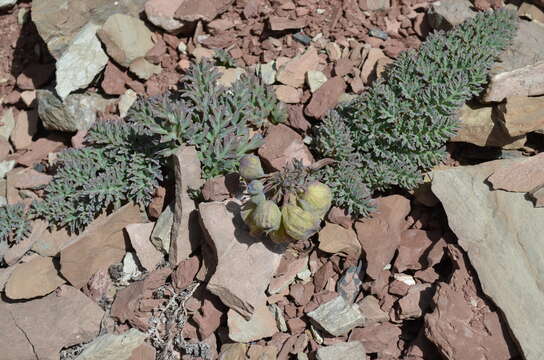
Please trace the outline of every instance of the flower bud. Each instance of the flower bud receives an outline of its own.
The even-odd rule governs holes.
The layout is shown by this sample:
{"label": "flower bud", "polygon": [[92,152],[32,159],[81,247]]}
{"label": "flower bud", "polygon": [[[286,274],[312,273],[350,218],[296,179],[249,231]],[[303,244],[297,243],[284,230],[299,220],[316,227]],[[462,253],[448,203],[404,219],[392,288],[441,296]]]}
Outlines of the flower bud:
{"label": "flower bud", "polygon": [[313,213],[304,210],[298,206],[293,204],[287,204],[282,207],[282,223],[286,233],[295,240],[305,240],[319,231],[320,225],[320,218]]}
{"label": "flower bud", "polygon": [[282,216],[281,212],[279,208],[272,200],[266,200],[259,203],[255,209],[252,215],[253,223],[259,228],[263,231],[268,234],[269,232],[278,230],[280,226],[281,222]]}
{"label": "flower bud", "polygon": [[264,172],[262,167],[261,162],[258,156],[252,154],[248,154],[243,156],[240,161],[239,170],[240,175],[247,181],[254,180],[260,178],[264,176]]}
{"label": "flower bud", "polygon": [[300,198],[300,203],[304,210],[312,212],[322,219],[330,208],[332,203],[332,193],[330,188],[326,185],[320,182],[316,182],[309,185]]}

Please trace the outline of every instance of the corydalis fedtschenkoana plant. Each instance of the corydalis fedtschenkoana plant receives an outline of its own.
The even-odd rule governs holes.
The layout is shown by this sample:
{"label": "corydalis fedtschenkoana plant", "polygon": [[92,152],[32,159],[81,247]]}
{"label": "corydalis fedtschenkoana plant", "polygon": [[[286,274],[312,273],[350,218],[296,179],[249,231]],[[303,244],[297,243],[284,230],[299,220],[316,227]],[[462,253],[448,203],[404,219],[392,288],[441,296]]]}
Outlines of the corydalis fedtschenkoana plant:
{"label": "corydalis fedtschenkoana plant", "polygon": [[81,231],[105,210],[118,207],[132,200],[144,206],[150,202],[155,188],[162,178],[160,152],[162,148],[157,136],[138,124],[130,124],[119,121],[94,123],[86,138],[89,146],[82,149],[67,150],[59,154],[56,172],[52,180],[45,188],[44,200],[33,203],[32,214],[45,219],[50,223],[60,227],[65,226],[72,232]]}
{"label": "corydalis fedtschenkoana plant", "polygon": [[285,113],[270,90],[260,84],[257,79],[245,74],[229,88],[221,86],[217,81],[221,75],[210,64],[204,61],[193,66],[185,79],[183,89],[178,93],[172,93],[149,99],[140,99],[130,112],[131,120],[142,124],[154,133],[160,135],[164,147],[161,151],[162,156],[172,154],[183,143],[195,146],[199,152],[204,178],[208,179],[218,175],[236,172],[239,161],[242,156],[258,148],[262,143],[261,135],[253,135],[251,129],[256,130],[265,126],[269,123],[278,123],[284,121]]}
{"label": "corydalis fedtschenkoana plant", "polygon": [[25,212],[24,205],[20,204],[14,204],[12,205],[8,205],[0,206],[0,260],[2,260],[2,250],[15,244],[22,240],[30,234],[30,222]]}
{"label": "corydalis fedtschenkoana plant", "polygon": [[503,10],[481,13],[446,33],[440,31],[430,35],[419,50],[410,50],[403,53],[371,88],[353,101],[334,110],[317,130],[315,145],[317,151],[323,156],[334,158],[338,163],[335,170],[329,170],[323,175],[334,189],[336,205],[348,207],[355,216],[367,213],[366,199],[356,200],[351,187],[355,177],[372,191],[386,190],[394,186],[411,189],[421,182],[423,172],[443,160],[445,143],[456,132],[457,126],[456,112],[463,103],[481,92],[488,79],[488,71],[501,51],[505,49],[515,34],[517,26],[517,16],[515,12]]}

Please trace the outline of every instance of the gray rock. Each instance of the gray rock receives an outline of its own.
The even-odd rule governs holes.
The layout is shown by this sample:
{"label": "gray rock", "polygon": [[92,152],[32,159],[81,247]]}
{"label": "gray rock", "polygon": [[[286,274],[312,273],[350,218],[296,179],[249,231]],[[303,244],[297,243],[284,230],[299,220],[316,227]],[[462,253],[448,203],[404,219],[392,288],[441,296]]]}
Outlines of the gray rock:
{"label": "gray rock", "polygon": [[499,160],[475,166],[466,166],[433,171],[433,179],[432,190],[442,203],[447,214],[449,225],[459,239],[459,244],[467,251],[468,256],[478,275],[483,290],[502,311],[513,335],[517,339],[526,360],[535,360],[544,358],[544,343],[541,338],[544,333],[544,287],[542,281],[544,270],[544,208],[534,208],[531,202],[526,199],[524,194],[501,191],[491,191],[489,186],[485,181],[496,169],[513,164],[518,160]]}
{"label": "gray rock", "polygon": [[104,68],[108,61],[108,57],[103,50],[100,42],[96,36],[96,31],[101,27],[93,23],[89,23],[83,27],[80,31],[74,38],[66,50],[58,60],[56,64],[56,78],[57,82],[56,89],[58,95],[63,99],[72,92],[78,89],[86,88],[96,76]]}
{"label": "gray rock", "polygon": [[152,34],[143,21],[135,17],[123,14],[114,14],[108,18],[102,27],[97,33],[101,41],[105,44],[108,55],[121,65],[127,67],[136,59],[145,57],[146,53],[154,47],[152,39]]}
{"label": "gray rock", "polygon": [[145,5],[145,12],[148,20],[155,25],[162,28],[168,32],[175,33],[181,30],[184,26],[184,22],[175,19],[174,16],[176,11],[185,0],[148,0]]}
{"label": "gray rock", "polygon": [[125,118],[130,108],[138,98],[137,94],[132,89],[128,89],[124,94],[120,96],[118,106],[120,118]]}
{"label": "gray rock", "polygon": [[462,23],[466,20],[475,16],[477,14],[471,9],[472,5],[469,0],[439,0],[441,1],[434,2],[429,10],[428,15],[429,23],[434,29],[441,30],[449,30],[454,26]]}
{"label": "gray rock", "polygon": [[16,161],[14,160],[9,160],[5,161],[1,161],[0,164],[0,179],[3,179],[9,171],[10,171],[15,167]]}
{"label": "gray rock", "polygon": [[130,329],[130,330],[119,335],[111,334],[105,334],[93,340],[75,360],[127,360],[131,359],[132,352],[137,348],[143,344],[146,338],[145,334],[133,328]]}
{"label": "gray rock", "polygon": [[276,324],[279,330],[283,332],[287,332],[288,328],[287,327],[286,321],[282,311],[279,307],[279,306],[275,304],[271,304],[270,306],[269,304],[269,310],[273,313],[276,320]]}
{"label": "gray rock", "polygon": [[351,342],[339,343],[329,346],[322,347],[318,349],[316,357],[317,360],[366,360],[367,358],[365,349],[362,343],[358,341],[353,341]]}
{"label": "gray rock", "polygon": [[171,233],[173,221],[173,215],[174,203],[170,203],[161,214],[157,220],[155,226],[151,235],[151,241],[154,246],[159,250],[167,254],[170,252]]}
{"label": "gray rock", "polygon": [[459,128],[456,135],[449,140],[453,142],[465,142],[474,144],[480,146],[502,147],[506,149],[517,149],[523,147],[526,140],[525,136],[510,136],[494,114],[496,111],[492,105],[485,106],[470,104],[465,104],[460,110],[458,114],[459,120]]}
{"label": "gray rock", "polygon": [[358,304],[361,312],[365,320],[364,326],[372,325],[376,323],[385,322],[389,320],[388,314],[383,311],[380,306],[377,298],[371,295],[368,295],[361,300]]}
{"label": "gray rock", "polygon": [[240,205],[232,201],[226,205],[221,202],[200,203],[199,208],[202,225],[206,232],[206,237],[211,248],[217,264],[215,272],[210,279],[207,286],[208,290],[220,298],[223,303],[239,313],[248,321],[255,311],[266,304],[266,298],[265,291],[276,270],[279,265],[283,248],[264,238],[256,238],[250,235],[240,215]]}
{"label": "gray rock", "polygon": [[365,320],[359,309],[358,305],[347,302],[342,296],[339,296],[334,299],[326,303],[321,305],[313,311],[307,314],[312,320],[332,335],[336,336],[340,336],[345,334],[355,327],[363,325]]}
{"label": "gray rock", "polygon": [[14,109],[10,108],[6,110],[5,110],[1,117],[0,118],[0,137],[2,137],[8,141],[12,132],[15,127],[15,119],[13,114],[13,110]]}
{"label": "gray rock", "polygon": [[17,2],[17,0],[0,0],[0,9],[3,9],[14,6]]}
{"label": "gray rock", "polygon": [[74,37],[87,23],[91,22],[100,26],[112,15],[118,13],[131,15],[137,17],[142,11],[146,0],[119,0],[115,1],[107,0],[90,0],[82,1],[60,0],[34,0],[32,3],[32,20],[36,26],[39,34],[46,43],[51,54],[57,59],[59,59]]}
{"label": "gray rock", "polygon": [[104,111],[107,106],[113,102],[113,100],[104,99],[103,97],[95,93],[73,94],[67,96],[63,101],[52,92],[48,90],[37,90],[38,108],[38,112],[43,124],[46,129],[70,132],[75,132],[79,130],[87,130],[96,120],[96,115],[97,111]]}
{"label": "gray rock", "polygon": [[306,73],[306,80],[311,92],[313,93],[327,81],[327,76],[323,73],[324,72],[311,70]]}
{"label": "gray rock", "polygon": [[152,75],[161,73],[162,69],[161,65],[155,65],[146,60],[142,57],[133,61],[130,65],[129,70],[139,78],[143,80],[149,79]]}
{"label": "gray rock", "polygon": [[517,34],[513,41],[512,45],[502,53],[497,61],[490,71],[491,77],[488,87],[483,97],[483,101],[488,102],[501,102],[504,98],[516,95],[527,96],[544,95],[544,25],[533,22],[524,20],[520,20]]}
{"label": "gray rock", "polygon": [[257,73],[260,77],[264,84],[268,85],[272,85],[275,83],[276,79],[276,74],[277,72],[275,68],[275,61],[271,61],[265,64],[259,64],[257,67]]}

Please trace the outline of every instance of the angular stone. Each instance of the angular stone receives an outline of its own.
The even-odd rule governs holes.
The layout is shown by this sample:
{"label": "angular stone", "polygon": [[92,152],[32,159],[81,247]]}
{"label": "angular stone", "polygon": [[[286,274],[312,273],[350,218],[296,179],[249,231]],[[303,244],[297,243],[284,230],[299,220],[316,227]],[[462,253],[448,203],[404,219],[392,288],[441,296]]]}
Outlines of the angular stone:
{"label": "angular stone", "polygon": [[59,276],[52,259],[48,257],[38,257],[29,262],[18,265],[9,278],[5,286],[6,296],[11,299],[30,299],[39,296],[44,296],[55,290],[59,286],[67,282]]}
{"label": "angular stone", "polygon": [[29,236],[21,241],[17,244],[12,246],[4,252],[3,257],[4,262],[8,265],[12,265],[16,263],[31,249],[33,245],[42,235],[46,231],[47,223],[41,220],[37,220],[33,222],[31,232]]}
{"label": "angular stone", "polygon": [[427,311],[430,306],[432,297],[434,293],[434,289],[431,284],[419,284],[412,286],[408,289],[408,293],[404,297],[400,299],[398,303],[400,311],[398,315],[400,319],[412,319],[421,317]]}
{"label": "angular stone", "polygon": [[30,147],[26,153],[16,159],[17,163],[21,164],[25,166],[30,167],[39,162],[47,158],[49,154],[61,150],[64,146],[62,139],[59,136],[51,135],[47,137],[42,137],[35,141],[33,141]]}
{"label": "angular stone", "polygon": [[369,11],[381,10],[390,8],[390,0],[359,0],[358,3],[361,10],[365,11]]}
{"label": "angular stone", "polygon": [[377,298],[371,295],[367,295],[358,303],[359,309],[365,319],[364,326],[372,325],[376,323],[387,322],[389,318],[388,314],[383,311],[380,306]]}
{"label": "angular stone", "polygon": [[343,275],[339,279],[336,283],[336,291],[347,300],[351,303],[355,302],[361,290],[362,286],[362,282],[364,278],[364,273],[362,270],[362,266],[363,264],[361,260],[357,265],[351,266],[346,269]]}
{"label": "angular stone", "polygon": [[230,5],[232,4],[233,0],[185,0],[177,10],[175,14],[176,18],[188,22],[194,22],[200,20],[207,22],[214,20],[218,15],[227,10]]}
{"label": "angular stone", "polygon": [[33,136],[37,133],[39,120],[37,111],[33,110],[29,111],[20,111],[17,115],[16,119],[15,126],[10,136],[10,139],[16,150],[26,149],[31,146]]}
{"label": "angular stone", "polygon": [[[280,247],[264,240],[250,236],[240,216],[240,206],[231,201],[226,207],[224,203],[216,202],[210,203],[201,203],[199,207],[201,219],[207,238],[217,260],[217,266],[207,286],[208,290],[219,297],[223,303],[239,313],[248,321],[256,309],[266,304],[265,291],[281,260]],[[249,282],[253,286],[246,286]],[[245,281],[239,281],[242,277]]]}
{"label": "angular stone", "polygon": [[226,68],[222,66],[216,66],[217,71],[222,75],[217,79],[217,83],[225,87],[231,87],[234,83],[240,79],[242,75],[247,72],[242,68]]}
{"label": "angular stone", "polygon": [[326,81],[313,95],[310,102],[305,109],[305,114],[312,117],[319,119],[338,104],[340,96],[345,92],[346,85],[342,77],[337,76]]}
{"label": "angular stone", "polygon": [[483,96],[483,101],[488,102],[499,102],[508,97],[513,96],[532,96],[544,94],[544,26],[538,23],[524,20],[520,20],[518,27],[518,32],[511,46],[502,53],[497,61],[490,71],[491,77],[489,84],[486,91]]}
{"label": "angular stone", "polygon": [[277,355],[278,351],[276,347],[272,346],[265,346],[254,344],[253,343],[247,353],[248,360],[273,360],[277,359]]}
{"label": "angular stone", "polygon": [[147,80],[152,76],[156,74],[160,74],[162,71],[162,67],[158,65],[155,65],[143,58],[138,58],[131,62],[129,69],[132,73],[136,75],[139,79],[143,80]]}
{"label": "angular stone", "polygon": [[467,359],[472,358],[506,360],[516,357],[515,348],[511,342],[509,334],[505,333],[497,312],[491,310],[490,305],[479,293],[475,280],[475,275],[468,270],[466,261],[460,249],[450,245],[448,249],[449,255],[454,263],[455,270],[448,283],[439,283],[437,291],[433,298],[434,310],[425,316],[425,333],[428,339],[434,343],[446,359]]}
{"label": "angular stone", "polygon": [[15,127],[15,120],[12,107],[3,112],[0,118],[0,137],[4,138],[5,140],[9,140],[11,134]]}
{"label": "angular stone", "polygon": [[171,237],[171,233],[173,221],[173,214],[174,204],[170,203],[164,210],[157,220],[150,239],[155,248],[162,252],[167,254],[170,249]]}
{"label": "angular stone", "polygon": [[[74,37],[81,29],[87,23],[91,22],[98,25],[102,25],[107,20],[109,16],[115,13],[120,13],[135,16],[139,16],[146,0],[119,0],[114,2],[106,0],[73,1],[61,0],[35,0],[32,5],[32,20],[42,38],[46,43],[50,52],[55,59],[59,59]],[[59,9],[64,10],[59,13]]]}
{"label": "angular stone", "polygon": [[275,31],[280,31],[294,29],[303,29],[306,25],[306,20],[303,18],[297,18],[296,20],[292,20],[286,17],[270,16],[268,20],[270,26],[270,30]]}
{"label": "angular stone", "polygon": [[97,34],[100,39],[105,45],[108,55],[114,59],[120,65],[127,67],[135,60],[141,57],[145,57],[146,53],[154,47],[151,35],[152,34],[143,21],[133,16],[122,14],[114,14],[109,17]]}
{"label": "angular stone", "polygon": [[428,14],[428,19],[429,23],[434,29],[441,30],[449,30],[453,27],[462,23],[470,18],[474,17],[477,13],[471,10],[472,5],[469,0],[442,0],[432,4]]}
{"label": "angular stone", "polygon": [[188,258],[201,244],[201,230],[194,200],[189,196],[189,189],[199,189],[202,185],[200,162],[197,151],[194,147],[182,146],[173,156],[174,163],[175,191],[176,195],[174,205],[172,232],[169,253],[169,261],[172,266],[176,266],[180,262]]}
{"label": "angular stone", "polygon": [[[3,324],[7,323],[13,325],[7,332],[2,331],[2,334],[21,334],[12,336],[0,336],[0,347],[2,351],[2,356],[8,359],[59,359],[60,350],[77,344],[89,342],[98,335],[104,313],[100,307],[78,290],[69,286],[61,286],[59,290],[42,298],[27,302],[11,303],[0,302],[0,312]],[[22,356],[29,346],[32,350],[31,356],[27,357]]]}
{"label": "angular stone", "polygon": [[368,263],[366,272],[371,277],[376,279],[378,275],[383,269],[393,258],[401,242],[401,233],[409,226],[405,219],[410,211],[410,201],[399,195],[393,195],[378,199],[377,204],[378,211],[373,217],[356,222],[355,229]]}
{"label": "angular stone", "polygon": [[536,208],[526,199],[524,194],[501,191],[491,191],[485,181],[489,175],[501,167],[515,163],[520,160],[498,160],[475,166],[463,166],[434,172],[432,190],[441,201],[448,217],[448,223],[457,236],[460,245],[467,251],[470,262],[475,268],[483,290],[502,311],[514,336],[517,340],[526,359],[531,360],[540,359],[544,351],[544,345],[539,334],[544,333],[544,294],[540,276],[544,271],[544,221],[544,208]]}
{"label": "angular stone", "polygon": [[136,101],[138,97],[136,93],[132,90],[128,89],[120,96],[118,106],[119,112],[119,116],[124,119],[127,115],[128,111]]}
{"label": "angular stone", "polygon": [[361,244],[358,240],[355,231],[351,229],[346,229],[340,225],[329,223],[327,222],[319,233],[319,250],[332,254],[341,254],[358,259],[361,253]]}
{"label": "angular stone", "polygon": [[535,5],[529,3],[523,2],[520,6],[518,10],[518,15],[521,17],[525,17],[533,21],[537,22],[541,24],[544,24],[544,12],[541,10]]}
{"label": "angular stone", "polygon": [[211,335],[220,327],[224,313],[222,310],[224,308],[218,299],[212,295],[207,294],[210,298],[205,298],[201,307],[198,312],[194,315],[192,319],[198,327],[198,333],[200,337],[204,339],[209,337]]}
{"label": "angular stone", "polygon": [[228,318],[229,338],[236,342],[250,342],[270,337],[278,332],[275,317],[265,304],[256,309],[248,321],[237,312],[231,309],[227,314]]}
{"label": "angular stone", "polygon": [[70,132],[75,132],[79,130],[88,130],[96,120],[98,111],[105,111],[106,107],[113,101],[104,98],[98,94],[94,93],[74,94],[68,95],[63,101],[57,97],[54,93],[48,90],[37,90],[38,106],[38,112],[43,124],[46,129]]}
{"label": "angular stone", "polygon": [[368,53],[368,55],[365,60],[361,69],[361,73],[360,77],[365,84],[368,84],[370,81],[372,76],[376,74],[376,66],[379,60],[387,57],[381,49],[377,48],[371,48]]}
{"label": "angular stone", "polygon": [[302,163],[307,166],[311,165],[314,160],[312,155],[303,141],[302,137],[296,132],[287,126],[282,124],[278,124],[270,127],[264,140],[264,144],[259,148],[258,153],[263,160],[265,165],[275,170],[281,170],[294,159],[302,160]]}
{"label": "angular stone", "polygon": [[290,60],[279,68],[277,73],[276,78],[280,83],[294,87],[302,87],[305,80],[306,72],[312,70],[317,70],[319,63],[319,58],[317,51],[314,47],[309,47],[305,53]]}
{"label": "angular stone", "polygon": [[362,343],[358,341],[353,341],[351,342],[339,343],[332,345],[319,348],[316,355],[316,360],[366,360],[367,358],[365,349]]}
{"label": "angular stone", "polygon": [[106,269],[112,264],[120,262],[124,256],[126,251],[126,245],[123,232],[123,228],[132,223],[140,223],[144,221],[137,205],[127,204],[109,216],[101,216],[88,226],[86,230],[73,240],[61,251],[60,255],[61,273],[73,286],[79,289],[86,284],[93,274],[100,270]]}
{"label": "angular stone", "polygon": [[359,309],[358,305],[349,303],[342,296],[338,296],[332,300],[321,305],[315,310],[306,314],[312,319],[312,320],[329,333],[334,336],[341,336],[347,334],[351,329],[364,324],[364,318]]}
{"label": "angular stone", "polygon": [[174,33],[183,28],[184,23],[174,18],[177,10],[185,0],[150,0],[145,2],[145,12],[148,20],[155,25],[169,32]]}
{"label": "angular stone", "polygon": [[164,260],[162,253],[156,249],[150,241],[150,237],[154,227],[155,223],[144,223],[142,224],[131,224],[125,227],[125,229],[130,239],[132,247],[133,247],[140,263],[147,271],[154,271]]}
{"label": "angular stone", "polygon": [[449,140],[455,142],[464,142],[471,143],[478,146],[504,147],[506,149],[514,149],[522,147],[526,141],[525,136],[511,137],[493,114],[495,112],[493,106],[485,106],[470,104],[466,104],[459,110],[459,128],[456,135]]}
{"label": "angular stone", "polygon": [[129,360],[133,359],[132,354],[134,350],[143,345],[147,335],[133,328],[126,332],[118,335],[116,334],[105,334],[95,339],[89,344],[85,348],[81,354],[74,359],[76,360]]}
{"label": "angular stone", "polygon": [[487,180],[487,181],[492,184],[494,190],[502,190],[516,192],[528,192],[544,184],[544,154],[541,153],[534,156],[520,160],[511,165],[498,168]]}
{"label": "angular stone", "polygon": [[421,270],[426,264],[426,260],[423,256],[429,251],[427,251],[433,244],[431,237],[435,236],[434,234],[423,230],[409,229],[401,234],[401,242],[398,250],[398,254],[394,264],[394,268],[396,272],[403,272],[407,270]]}
{"label": "angular stone", "polygon": [[219,360],[246,360],[246,353],[248,346],[247,344],[237,343],[226,343],[221,346],[221,351],[219,355]]}
{"label": "angular stone", "polygon": [[302,256],[296,260],[291,258],[287,259],[285,255],[281,261],[273,278],[270,282],[268,289],[268,294],[275,294],[279,293],[284,290],[292,283],[293,283],[298,274],[305,269],[307,269],[308,260],[308,256]]}
{"label": "angular stone", "polygon": [[509,136],[514,137],[523,136],[530,132],[544,129],[544,96],[536,97],[512,96],[506,98],[506,102],[502,103],[497,106],[497,118],[500,123],[506,130]]}
{"label": "angular stone", "polygon": [[52,176],[37,171],[31,168],[27,168],[23,169],[17,168],[7,173],[7,180],[10,185],[16,188],[21,189],[32,189],[42,187],[48,184],[52,180]]}
{"label": "angular stone", "polygon": [[125,93],[126,89],[126,83],[131,80],[129,76],[115,65],[113,62],[109,62],[106,66],[103,75],[101,86],[105,93],[109,95],[121,95]]}
{"label": "angular stone", "polygon": [[271,85],[275,83],[276,81],[276,76],[277,72],[275,68],[275,61],[271,61],[265,64],[258,64],[257,67],[257,73],[263,82],[263,83],[267,85]]}
{"label": "angular stone", "polygon": [[274,89],[277,99],[287,104],[296,104],[300,102],[302,95],[302,90],[298,89],[291,86],[283,85],[274,85]]}
{"label": "angular stone", "polygon": [[62,100],[75,90],[86,88],[102,70],[106,65],[108,61],[108,57],[103,50],[100,42],[96,36],[96,33],[100,26],[92,23],[87,23],[74,38],[60,58],[56,62],[56,91]]}
{"label": "angular stone", "polygon": [[[200,268],[200,263],[198,257],[194,256],[182,261],[178,266],[175,272],[172,277],[172,282],[177,289],[183,289],[187,287],[194,279]],[[203,337],[206,338],[207,336]]]}
{"label": "angular stone", "polygon": [[349,341],[360,341],[368,353],[378,353],[379,357],[385,358],[400,359],[400,351],[397,346],[401,333],[401,329],[391,323],[386,322],[386,323],[367,326],[363,328],[357,328],[353,330],[349,337]]}

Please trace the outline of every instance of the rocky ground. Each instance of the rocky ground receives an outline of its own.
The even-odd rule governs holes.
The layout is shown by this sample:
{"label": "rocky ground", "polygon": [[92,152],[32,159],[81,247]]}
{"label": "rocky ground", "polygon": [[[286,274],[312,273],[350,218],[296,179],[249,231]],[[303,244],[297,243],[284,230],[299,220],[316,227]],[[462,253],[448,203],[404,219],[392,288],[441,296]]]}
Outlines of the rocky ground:
{"label": "rocky ground", "polygon": [[51,180],[50,167],[59,151],[80,146],[87,127],[100,118],[123,118],[138,96],[153,96],[176,88],[193,62],[212,57],[222,48],[236,61],[236,68],[219,68],[226,87],[242,72],[255,72],[288,108],[288,123],[270,127],[258,155],[277,170],[293,158],[314,162],[307,145],[312,126],[330,109],[364,91],[402,51],[418,47],[432,29],[448,29],[481,11],[506,6],[516,9],[521,19],[517,38],[493,68],[490,82],[484,94],[461,109],[459,134],[448,143],[448,159],[427,175],[426,182],[413,193],[396,192],[377,199],[378,212],[371,218],[353,219],[334,207],[309,249],[284,247],[250,236],[239,217],[238,190],[229,177],[218,177],[203,184],[203,201],[197,204],[187,195],[187,184],[201,184],[198,158],[188,148],[174,156],[174,182],[164,182],[144,214],[132,203],[99,218],[79,235],[49,228],[45,222],[34,221],[30,237],[3,252],[4,263],[0,265],[0,359],[102,359],[323,359],[442,359],[544,359],[544,294],[541,275],[544,271],[544,141],[544,5],[543,0],[502,2],[498,0],[343,0],[95,0],[77,1],[55,0],[0,0],[0,205],[31,201],[41,196],[43,186]]}

